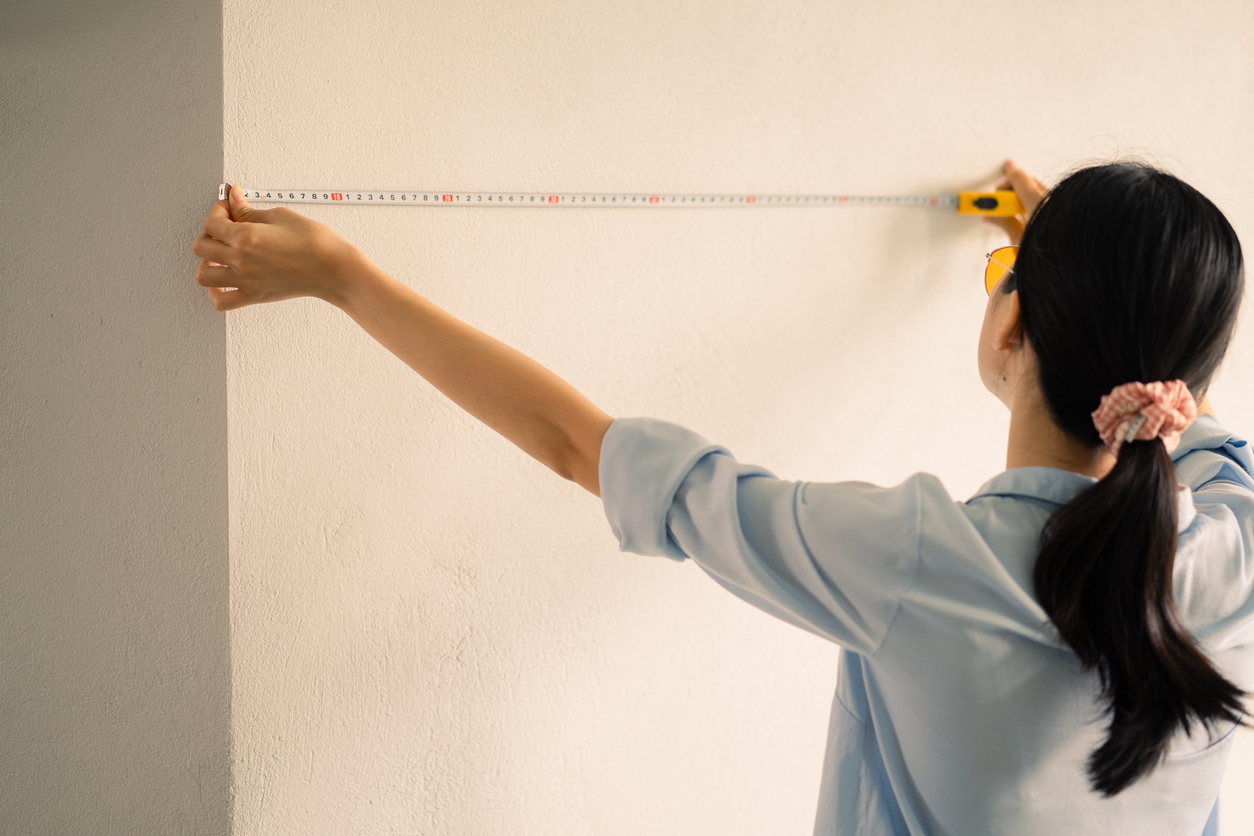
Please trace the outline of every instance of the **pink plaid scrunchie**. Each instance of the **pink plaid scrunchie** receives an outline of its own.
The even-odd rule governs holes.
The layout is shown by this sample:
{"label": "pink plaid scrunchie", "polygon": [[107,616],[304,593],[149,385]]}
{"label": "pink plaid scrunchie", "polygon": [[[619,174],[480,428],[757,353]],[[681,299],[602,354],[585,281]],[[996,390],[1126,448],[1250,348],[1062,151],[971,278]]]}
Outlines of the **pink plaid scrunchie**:
{"label": "pink plaid scrunchie", "polygon": [[1121,446],[1126,441],[1143,441],[1161,437],[1168,453],[1177,447],[1182,432],[1193,422],[1197,415],[1196,403],[1186,384],[1180,379],[1168,382],[1128,383],[1117,387],[1109,394],[1102,397],[1099,408],[1092,413],[1094,424],[1102,440],[1116,457]]}

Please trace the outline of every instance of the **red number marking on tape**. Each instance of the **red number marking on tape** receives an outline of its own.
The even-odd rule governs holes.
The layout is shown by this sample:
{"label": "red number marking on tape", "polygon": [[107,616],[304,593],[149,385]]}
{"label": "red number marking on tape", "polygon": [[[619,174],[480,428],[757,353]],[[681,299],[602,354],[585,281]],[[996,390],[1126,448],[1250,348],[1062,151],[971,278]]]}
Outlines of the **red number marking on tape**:
{"label": "red number marking on tape", "polygon": [[453,202],[453,195],[449,194],[442,195],[442,202]]}
{"label": "red number marking on tape", "polygon": [[336,201],[343,200],[343,193],[331,193],[331,199]]}
{"label": "red number marking on tape", "polygon": [[659,203],[660,198],[656,196],[652,196],[647,200],[651,204],[655,204]]}
{"label": "red number marking on tape", "polygon": [[548,197],[548,202],[551,203],[558,203],[559,201],[559,197],[557,196],[552,196],[552,195]]}
{"label": "red number marking on tape", "polygon": [[747,203],[755,203],[756,201],[756,196],[749,196],[745,199]]}

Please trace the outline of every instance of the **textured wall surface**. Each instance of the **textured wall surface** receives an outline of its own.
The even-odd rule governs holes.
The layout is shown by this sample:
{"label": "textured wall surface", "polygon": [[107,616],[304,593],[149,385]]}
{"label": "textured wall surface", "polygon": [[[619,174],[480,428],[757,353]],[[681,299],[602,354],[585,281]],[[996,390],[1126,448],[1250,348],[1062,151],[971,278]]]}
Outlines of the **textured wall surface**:
{"label": "textured wall surface", "polygon": [[6,0],[0,30],[0,566],[0,832],[8,834],[226,834],[229,826],[229,706],[225,327],[191,280],[196,262],[189,249],[222,166],[221,6],[208,0],[92,3]]}
{"label": "textured wall surface", "polygon": [[[811,830],[837,650],[738,603],[689,565],[619,554],[598,504],[457,411],[329,305],[299,301],[228,314],[232,683],[236,833],[802,834]],[[1201,187],[1254,242],[1254,171],[1247,160],[1254,127],[1251,10],[1243,4],[922,2],[475,2],[227,0],[224,7],[226,177],[266,186],[338,184],[383,188],[911,193],[985,186],[1007,154],[1051,180],[1079,161],[1140,151]],[[998,235],[982,222],[914,209],[526,213],[519,211],[310,207],[394,274],[454,313],[538,357],[616,415],[650,414],[683,422],[787,478],[896,482],[921,469],[937,474],[962,499],[1003,467],[1007,414],[979,385],[973,348],[985,302],[979,271]],[[1213,397],[1234,429],[1254,433],[1251,332],[1246,326]],[[1230,785],[1252,777],[1243,741]],[[1236,795],[1225,818],[1254,826]]]}

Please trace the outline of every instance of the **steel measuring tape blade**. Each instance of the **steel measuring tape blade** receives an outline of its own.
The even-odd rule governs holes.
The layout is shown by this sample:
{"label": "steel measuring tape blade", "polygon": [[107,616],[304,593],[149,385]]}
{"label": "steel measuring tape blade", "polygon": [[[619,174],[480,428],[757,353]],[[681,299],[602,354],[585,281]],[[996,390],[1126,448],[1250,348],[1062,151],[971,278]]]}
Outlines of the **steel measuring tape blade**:
{"label": "steel measuring tape blade", "polygon": [[[714,194],[454,192],[411,190],[300,189],[296,188],[275,189],[241,186],[248,201],[258,203],[456,207],[531,208],[729,208],[875,206],[955,209],[964,214],[1013,215],[1023,211],[1013,191],[965,192],[957,194],[902,196]],[[219,187],[219,199],[225,199],[229,185],[224,183]]]}

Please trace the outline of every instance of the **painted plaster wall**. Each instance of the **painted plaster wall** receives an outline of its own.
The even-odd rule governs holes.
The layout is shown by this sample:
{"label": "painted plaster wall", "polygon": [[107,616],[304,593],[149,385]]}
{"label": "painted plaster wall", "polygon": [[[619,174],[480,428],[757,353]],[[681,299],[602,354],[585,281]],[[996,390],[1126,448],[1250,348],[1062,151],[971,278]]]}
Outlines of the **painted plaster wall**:
{"label": "painted plaster wall", "polygon": [[191,280],[196,261],[188,249],[222,165],[221,6],[206,0],[88,3],[59,0],[5,0],[0,29],[0,833],[12,834],[226,834],[229,826],[229,706],[225,327]]}
{"label": "painted plaster wall", "polygon": [[[807,833],[811,830],[837,650],[738,603],[689,565],[619,554],[597,501],[558,479],[455,409],[330,306],[302,300],[228,315],[234,817],[236,833]],[[918,193],[987,185],[1007,154],[1050,180],[1081,160],[1139,151],[1194,182],[1226,211],[1247,243],[1254,240],[1251,43],[1254,19],[1245,3],[929,2],[466,2],[227,0],[224,5],[225,175],[240,183],[483,190]],[[541,359],[615,415],[649,414],[682,422],[787,478],[896,482],[921,469],[937,473],[961,499],[1002,468],[1007,416],[980,387],[972,358],[985,298],[978,275],[997,234],[981,222],[921,210],[609,211],[534,212],[311,207],[302,211],[333,225],[394,274],[451,311]],[[1245,328],[1213,396],[1234,428],[1254,433],[1250,328]],[[1229,784],[1254,777],[1244,739]],[[1224,815],[1229,823],[1254,821],[1237,797]]]}

